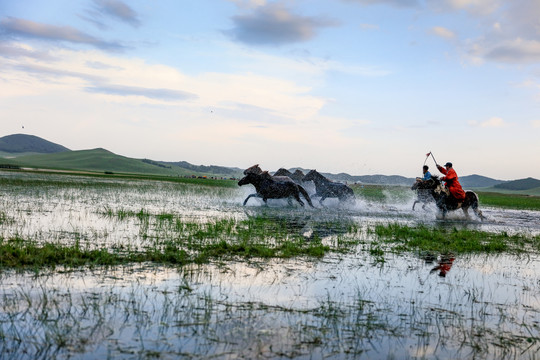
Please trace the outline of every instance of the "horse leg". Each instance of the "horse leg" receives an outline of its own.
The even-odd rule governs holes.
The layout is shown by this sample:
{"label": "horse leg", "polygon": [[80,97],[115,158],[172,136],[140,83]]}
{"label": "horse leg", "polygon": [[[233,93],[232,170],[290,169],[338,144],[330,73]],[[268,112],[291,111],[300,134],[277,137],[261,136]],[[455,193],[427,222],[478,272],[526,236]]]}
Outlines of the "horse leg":
{"label": "horse leg", "polygon": [[300,193],[298,192],[294,194],[295,199],[299,202],[302,207],[304,207],[304,204],[301,199],[299,195]]}
{"label": "horse leg", "polygon": [[323,201],[326,199],[326,196],[323,195],[319,200],[320,205],[324,207]]}
{"label": "horse leg", "polygon": [[251,194],[247,196],[243,203],[243,206],[245,206],[248,201],[251,197],[260,197],[260,195],[255,193],[253,194]]}
{"label": "horse leg", "polygon": [[470,221],[470,216],[468,211],[468,207],[462,207],[462,210],[465,215],[468,221],[469,219]]}
{"label": "horse leg", "polygon": [[412,207],[413,212],[415,209],[415,205],[420,201],[416,200],[415,200]]}
{"label": "horse leg", "polygon": [[478,204],[476,203],[472,205],[472,208],[476,216],[480,218],[482,222],[485,218],[485,217],[482,212],[482,211],[478,209]]}

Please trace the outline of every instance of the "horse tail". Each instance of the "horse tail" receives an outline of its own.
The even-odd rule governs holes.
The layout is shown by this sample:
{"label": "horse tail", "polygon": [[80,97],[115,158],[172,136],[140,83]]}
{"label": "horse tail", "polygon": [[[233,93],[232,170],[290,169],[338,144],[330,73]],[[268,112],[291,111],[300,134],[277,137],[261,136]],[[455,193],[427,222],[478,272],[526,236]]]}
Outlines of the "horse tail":
{"label": "horse tail", "polygon": [[310,197],[306,190],[301,186],[299,184],[298,187],[299,190],[302,194],[308,203],[311,207],[314,207],[314,205],[313,205]]}

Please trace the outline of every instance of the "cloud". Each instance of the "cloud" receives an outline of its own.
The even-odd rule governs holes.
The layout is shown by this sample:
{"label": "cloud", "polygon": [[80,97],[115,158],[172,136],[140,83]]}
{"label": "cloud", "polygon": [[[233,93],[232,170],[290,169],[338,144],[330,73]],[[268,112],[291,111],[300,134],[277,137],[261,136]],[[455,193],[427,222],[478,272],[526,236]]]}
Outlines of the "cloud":
{"label": "cloud", "polygon": [[364,30],[379,30],[379,25],[374,24],[362,23],[364,24],[360,24],[360,28]]}
{"label": "cloud", "polygon": [[528,40],[517,38],[519,39],[499,41],[491,43],[485,41],[473,43],[468,50],[469,55],[482,58],[487,60],[504,63],[513,64],[527,64],[540,62],[540,41],[534,40]]}
{"label": "cloud", "polygon": [[234,3],[239,7],[244,8],[255,8],[260,6],[264,6],[266,4],[266,0],[228,0]]}
{"label": "cloud", "polygon": [[83,19],[92,23],[101,29],[107,28],[102,19],[104,17],[110,17],[114,19],[128,24],[136,28],[137,28],[142,24],[136,11],[134,10],[124,2],[117,0],[94,0],[95,8],[87,11],[88,16],[81,16]]}
{"label": "cloud", "polygon": [[435,0],[430,3],[430,5],[435,7],[439,10],[461,11],[465,11],[471,14],[481,16],[489,14],[494,12],[501,7],[501,0]]}
{"label": "cloud", "polygon": [[152,88],[132,86],[109,84],[100,84],[102,85],[89,86],[84,89],[87,91],[93,93],[98,93],[123,96],[142,96],[151,99],[167,101],[186,100],[193,100],[199,98],[194,94],[187,92],[162,88]]}
{"label": "cloud", "polygon": [[448,29],[443,27],[437,26],[436,26],[431,29],[431,33],[437,36],[447,39],[451,39],[455,38],[455,33]]}
{"label": "cloud", "polygon": [[393,6],[398,7],[418,7],[420,4],[418,0],[343,0],[341,1],[349,2],[353,2],[358,3],[364,5],[372,5],[381,4]]}
{"label": "cloud", "polygon": [[46,61],[52,61],[56,59],[55,57],[51,56],[48,51],[39,51],[25,45],[13,43],[0,43],[0,56],[7,58],[17,58],[21,57],[32,58],[37,60]]}
{"label": "cloud", "polygon": [[508,126],[508,125],[502,118],[496,117],[495,117],[490,118],[490,119],[480,123],[476,121],[470,121],[469,123],[470,125],[475,127],[490,128],[500,128]]}
{"label": "cloud", "polygon": [[327,19],[295,15],[283,6],[279,4],[270,4],[257,8],[249,14],[245,15],[237,15],[232,18],[235,25],[233,29],[226,32],[234,39],[241,42],[252,45],[279,45],[307,41],[315,37],[316,33],[320,28],[337,25],[337,23]]}
{"label": "cloud", "polygon": [[540,128],[540,120],[535,120],[531,121],[531,126],[534,128]]}
{"label": "cloud", "polygon": [[58,26],[46,24],[18,18],[9,17],[0,20],[0,28],[5,34],[17,37],[21,37],[39,39],[51,41],[64,41],[77,44],[84,44],[93,46],[105,50],[123,50],[124,46],[118,43],[105,41],[80,31],[70,26]]}

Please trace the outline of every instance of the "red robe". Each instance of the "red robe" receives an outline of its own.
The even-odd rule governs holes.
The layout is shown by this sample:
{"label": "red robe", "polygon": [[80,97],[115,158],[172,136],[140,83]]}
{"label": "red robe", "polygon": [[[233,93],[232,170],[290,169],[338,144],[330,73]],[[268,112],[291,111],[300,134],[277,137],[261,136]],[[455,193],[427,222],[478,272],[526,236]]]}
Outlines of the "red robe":
{"label": "red robe", "polygon": [[462,201],[465,199],[466,195],[459,182],[457,174],[453,168],[446,169],[438,165],[438,170],[445,175],[441,180],[445,181],[446,185],[450,192],[452,196],[456,198],[458,201]]}

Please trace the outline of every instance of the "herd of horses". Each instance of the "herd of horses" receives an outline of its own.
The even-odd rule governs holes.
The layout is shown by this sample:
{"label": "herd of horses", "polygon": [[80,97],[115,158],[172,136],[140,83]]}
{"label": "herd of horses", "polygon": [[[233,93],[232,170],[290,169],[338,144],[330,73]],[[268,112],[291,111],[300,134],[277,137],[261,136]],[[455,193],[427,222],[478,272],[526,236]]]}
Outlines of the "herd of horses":
{"label": "herd of horses", "polygon": [[[287,199],[290,205],[294,204],[291,200],[296,200],[300,205],[304,206],[301,196],[305,199],[309,206],[314,207],[311,198],[319,198],[319,205],[324,206],[323,201],[328,198],[337,198],[340,203],[354,204],[356,200],[353,190],[346,184],[332,181],[315,170],[311,170],[306,174],[299,170],[292,173],[284,168],[280,169],[272,175],[267,171],[263,171],[258,164],[250,167],[243,172],[245,176],[237,182],[239,186],[250,184],[255,187],[256,192],[247,196],[243,203],[244,207],[250,198],[260,198],[267,204],[268,199]],[[478,197],[473,191],[466,191],[466,199],[462,202],[457,202],[449,193],[437,176],[432,176],[432,180],[424,181],[418,181],[410,188],[418,194],[413,206],[413,211],[416,204],[420,202],[424,210],[428,203],[434,202],[444,218],[448,212],[461,208],[468,219],[469,217],[468,209],[471,208],[478,217],[483,220],[484,216],[478,208]],[[309,195],[306,186],[312,181],[315,188],[315,193]]]}
{"label": "herd of horses", "polygon": [[[323,201],[327,198],[336,198],[341,202],[345,202],[354,203],[355,199],[353,190],[345,184],[331,181],[315,170],[311,170],[306,176],[298,169],[294,174],[281,167],[273,176],[267,171],[263,171],[258,164],[244,170],[244,177],[238,182],[239,186],[251,184],[255,187],[256,193],[250,194],[244,201],[243,205],[245,205],[251,197],[261,198],[266,204],[268,199],[281,199],[286,198],[291,205],[294,198],[302,207],[305,203],[300,199],[301,194],[310,206],[314,208],[311,197],[319,197],[319,204],[323,206]],[[304,184],[309,181],[313,181],[316,192],[310,196],[306,190]]]}

